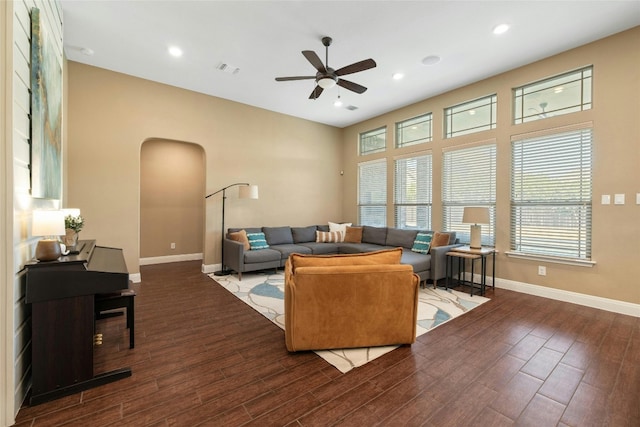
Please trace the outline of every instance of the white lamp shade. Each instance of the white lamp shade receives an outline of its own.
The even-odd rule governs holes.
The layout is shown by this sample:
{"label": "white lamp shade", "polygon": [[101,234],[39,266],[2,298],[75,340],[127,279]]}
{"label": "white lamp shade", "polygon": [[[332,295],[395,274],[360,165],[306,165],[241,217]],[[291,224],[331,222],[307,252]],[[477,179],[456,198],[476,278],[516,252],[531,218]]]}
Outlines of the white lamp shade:
{"label": "white lamp shade", "polygon": [[463,214],[462,223],[469,224],[490,224],[490,218],[489,209],[485,207],[465,207]]}
{"label": "white lamp shade", "polygon": [[65,215],[63,211],[59,210],[34,210],[32,213],[32,236],[57,236],[65,234]]}
{"label": "white lamp shade", "polygon": [[259,198],[258,187],[257,185],[247,185],[245,186],[240,186],[239,189],[239,198],[246,199],[257,199]]}

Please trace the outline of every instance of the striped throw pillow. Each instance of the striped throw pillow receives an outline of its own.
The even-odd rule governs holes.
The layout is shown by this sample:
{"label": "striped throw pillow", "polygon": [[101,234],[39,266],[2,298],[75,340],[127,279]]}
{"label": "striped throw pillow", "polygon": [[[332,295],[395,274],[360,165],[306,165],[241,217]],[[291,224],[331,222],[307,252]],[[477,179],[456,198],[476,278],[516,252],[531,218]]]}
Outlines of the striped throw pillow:
{"label": "striped throw pillow", "polygon": [[263,233],[247,233],[247,237],[250,246],[250,250],[256,250],[270,248],[266,241],[265,234]]}
{"label": "striped throw pillow", "polygon": [[343,240],[343,236],[342,232],[338,231],[329,232],[317,231],[316,232],[316,242],[342,242]]}
{"label": "striped throw pillow", "polygon": [[411,250],[415,252],[425,254],[429,253],[431,242],[433,237],[431,233],[417,233],[413,246]]}

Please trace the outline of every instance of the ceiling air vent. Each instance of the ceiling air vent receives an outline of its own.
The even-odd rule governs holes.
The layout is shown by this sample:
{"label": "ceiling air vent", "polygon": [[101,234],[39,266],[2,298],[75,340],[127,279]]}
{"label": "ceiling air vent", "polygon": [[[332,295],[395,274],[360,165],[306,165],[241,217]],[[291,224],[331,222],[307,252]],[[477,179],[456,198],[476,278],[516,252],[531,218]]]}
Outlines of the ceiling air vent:
{"label": "ceiling air vent", "polygon": [[216,69],[224,72],[230,74],[237,74],[240,70],[239,68],[233,65],[226,63],[220,63],[216,68]]}
{"label": "ceiling air vent", "polygon": [[353,111],[358,109],[358,107],[356,106],[350,105],[345,106],[346,109]]}

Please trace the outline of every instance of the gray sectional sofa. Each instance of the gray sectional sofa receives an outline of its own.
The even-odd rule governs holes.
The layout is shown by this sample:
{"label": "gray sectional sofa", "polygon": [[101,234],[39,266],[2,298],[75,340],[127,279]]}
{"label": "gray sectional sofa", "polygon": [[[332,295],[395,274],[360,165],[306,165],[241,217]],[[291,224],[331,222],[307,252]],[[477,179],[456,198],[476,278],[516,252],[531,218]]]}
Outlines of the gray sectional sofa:
{"label": "gray sectional sofa", "polygon": [[[361,243],[333,242],[316,242],[316,231],[329,231],[329,225],[314,225],[303,227],[257,227],[243,228],[247,233],[264,233],[270,248],[254,250],[245,250],[243,243],[229,239],[228,234],[224,240],[224,263],[226,267],[238,273],[240,279],[243,272],[247,272],[282,267],[292,253],[325,255],[334,254],[345,254],[369,252],[398,247],[404,248],[401,263],[412,265],[414,271],[420,278],[421,282],[429,281],[435,284],[446,276],[446,254],[452,247],[459,246],[454,232],[449,233],[449,244],[445,246],[433,247],[428,254],[417,253],[411,250],[418,231],[384,227],[363,226]],[[228,233],[240,231],[242,228],[229,228]]]}

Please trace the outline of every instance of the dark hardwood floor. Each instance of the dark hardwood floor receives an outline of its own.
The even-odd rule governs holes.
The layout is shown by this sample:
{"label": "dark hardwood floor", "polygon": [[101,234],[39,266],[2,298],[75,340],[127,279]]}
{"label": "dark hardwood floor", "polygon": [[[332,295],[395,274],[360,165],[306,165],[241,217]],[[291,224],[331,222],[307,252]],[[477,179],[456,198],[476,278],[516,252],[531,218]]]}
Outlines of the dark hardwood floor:
{"label": "dark hardwood floor", "polygon": [[640,426],[640,319],[500,289],[486,294],[492,301],[419,337],[414,345],[402,347],[344,375],[312,352],[289,354],[285,348],[283,331],[240,301],[200,272],[200,261],[141,267],[142,283],[136,284],[136,348],[130,351],[123,317],[100,320],[97,329],[104,334],[104,344],[96,348],[96,372],[131,366],[133,377],[33,407],[24,406],[19,412],[16,426],[76,425],[81,426],[241,426],[373,426]]}

